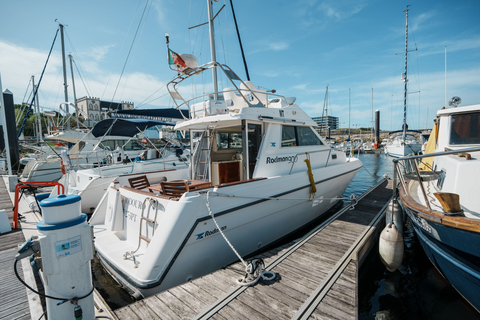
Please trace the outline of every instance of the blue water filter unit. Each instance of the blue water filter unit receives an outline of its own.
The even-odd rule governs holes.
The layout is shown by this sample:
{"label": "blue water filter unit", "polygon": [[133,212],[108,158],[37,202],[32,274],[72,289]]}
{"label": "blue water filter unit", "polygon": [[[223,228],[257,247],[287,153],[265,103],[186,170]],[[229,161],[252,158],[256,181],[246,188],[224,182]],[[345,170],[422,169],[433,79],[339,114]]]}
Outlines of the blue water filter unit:
{"label": "blue water filter unit", "polygon": [[93,285],[92,281],[91,264],[93,257],[93,228],[87,224],[87,216],[81,212],[80,202],[81,198],[77,195],[61,195],[54,197],[48,198],[40,202],[43,220],[37,224],[42,261],[43,280],[46,295],[57,299],[46,298],[48,320],[63,319],[94,319]]}

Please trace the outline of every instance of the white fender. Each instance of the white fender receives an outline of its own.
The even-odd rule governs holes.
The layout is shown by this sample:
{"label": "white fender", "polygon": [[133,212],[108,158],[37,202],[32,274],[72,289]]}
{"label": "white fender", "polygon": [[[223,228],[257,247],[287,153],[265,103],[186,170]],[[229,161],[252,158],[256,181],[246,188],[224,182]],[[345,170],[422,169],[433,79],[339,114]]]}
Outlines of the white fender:
{"label": "white fender", "polygon": [[403,237],[393,222],[389,222],[380,235],[379,246],[379,250],[380,258],[383,264],[384,264],[388,271],[393,272],[399,267],[402,262],[404,250]]}

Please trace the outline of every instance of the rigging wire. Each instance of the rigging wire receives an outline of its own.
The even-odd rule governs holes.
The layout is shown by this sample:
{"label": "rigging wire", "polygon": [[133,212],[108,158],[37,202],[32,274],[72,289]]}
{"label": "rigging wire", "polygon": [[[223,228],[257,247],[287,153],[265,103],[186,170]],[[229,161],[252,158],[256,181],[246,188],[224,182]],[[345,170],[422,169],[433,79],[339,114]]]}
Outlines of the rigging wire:
{"label": "rigging wire", "polygon": [[[86,90],[88,95],[90,96],[89,91],[85,83],[82,78],[82,76],[78,68],[77,64],[78,56],[79,56],[78,52],[75,48],[72,41],[67,32],[65,28],[64,30],[68,43],[69,43],[73,53],[74,53],[75,59],[76,60],[72,60],[73,64],[75,64],[75,66],[84,86],[85,90]],[[79,60],[80,68],[83,72],[83,68],[80,62]]]}
{"label": "rigging wire", "polygon": [[[45,64],[42,72],[37,86],[35,90],[35,92],[32,98],[32,100],[29,106],[27,113],[31,110],[35,97],[38,91],[38,88],[40,84],[42,79],[49,60],[51,54],[57,37],[58,35],[59,30],[58,28],[51,47]],[[20,136],[24,128],[25,124],[27,120],[27,117],[25,117],[23,122],[18,132],[17,137],[21,137]]]}
{"label": "rigging wire", "polygon": [[[115,60],[114,64],[115,66],[117,62],[119,59],[121,51],[122,52],[127,40],[127,37],[133,25],[133,23],[140,7],[142,0],[139,0],[134,16],[133,16],[128,29],[121,47],[120,50],[118,50]],[[102,97],[104,97],[106,93],[106,91],[109,85],[111,79],[113,75],[110,75],[105,86],[104,90],[102,94]],[[150,0],[147,0],[147,4],[148,2]]]}
{"label": "rigging wire", "polygon": [[[128,78],[131,76],[129,75],[128,74],[126,79],[125,79],[123,87],[122,92],[120,95],[120,97],[123,97],[125,92],[126,86],[128,82]],[[151,10],[152,6],[152,2],[151,1],[149,6],[148,6],[148,10],[145,16],[145,17],[144,21],[146,21]],[[142,27],[139,38],[137,42],[138,43],[139,43],[141,38],[142,38],[144,29],[145,29],[146,23],[147,22],[145,22]],[[139,47],[137,44],[137,47],[136,47],[132,57],[131,62],[135,61],[135,57]],[[122,100],[124,99],[120,98],[120,100]],[[147,3],[148,4],[148,0]]]}
{"label": "rigging wire", "polygon": [[169,94],[167,93],[166,93],[156,98],[149,100],[148,99],[150,98],[162,89],[166,87],[166,85],[164,85],[158,89],[153,93],[142,101],[137,107],[141,107],[141,106],[150,104],[152,102],[162,98]]}
{"label": "rigging wire", "polygon": [[75,59],[73,62],[73,64],[74,64],[79,76],[82,83],[83,84],[88,96],[91,97],[92,95],[90,93],[84,80],[82,74],[78,68],[78,67]]}
{"label": "rigging wire", "polygon": [[133,39],[122,69],[121,73],[114,91],[111,101],[113,102],[122,78],[131,53],[141,25],[147,9],[148,5],[151,1],[147,0],[139,22]]}

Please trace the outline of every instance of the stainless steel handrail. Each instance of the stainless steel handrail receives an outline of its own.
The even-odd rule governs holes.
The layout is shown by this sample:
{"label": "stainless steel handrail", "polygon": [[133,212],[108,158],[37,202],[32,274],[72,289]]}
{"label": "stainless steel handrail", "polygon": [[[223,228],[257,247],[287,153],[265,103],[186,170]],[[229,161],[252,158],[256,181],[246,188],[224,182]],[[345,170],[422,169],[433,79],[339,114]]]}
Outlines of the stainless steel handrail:
{"label": "stainless steel handrail", "polygon": [[[467,148],[426,154],[410,156],[394,159],[393,162],[394,167],[393,170],[393,182],[395,187],[397,183],[396,179],[397,173],[401,185],[405,192],[407,192],[407,188],[405,179],[402,174],[399,167],[399,162],[402,161],[406,163],[407,161],[413,164],[414,172],[418,179],[425,202],[427,206],[430,211],[432,210],[423,183],[423,179],[421,176],[417,161],[415,160],[426,158],[436,157],[466,153],[476,152],[480,151],[480,147],[474,147],[470,148]],[[394,198],[397,198],[396,189],[397,188],[393,188]]]}
{"label": "stainless steel handrail", "polygon": [[298,156],[304,154],[308,153],[310,154],[322,152],[329,151],[329,153],[327,157],[325,166],[327,168],[330,157],[331,151],[334,149],[330,148],[326,148],[328,149],[324,149],[310,152],[302,152],[295,154],[294,159],[291,166],[289,173],[289,175],[291,174],[294,166],[298,161],[297,160]]}

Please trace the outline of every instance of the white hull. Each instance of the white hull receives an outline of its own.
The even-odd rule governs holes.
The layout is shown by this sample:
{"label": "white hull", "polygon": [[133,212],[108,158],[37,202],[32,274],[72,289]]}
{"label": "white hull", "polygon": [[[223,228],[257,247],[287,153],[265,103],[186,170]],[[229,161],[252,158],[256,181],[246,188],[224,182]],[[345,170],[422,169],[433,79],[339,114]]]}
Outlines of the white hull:
{"label": "white hull", "polygon": [[[238,259],[217,230],[205,204],[205,193],[189,192],[176,201],[157,198],[160,208],[157,227],[148,248],[143,241],[140,249],[135,255],[139,265],[135,269],[133,260],[123,258],[126,251],[134,251],[138,244],[139,218],[141,212],[140,208],[145,198],[154,198],[150,194],[128,188],[119,188],[119,194],[126,205],[125,210],[115,213],[104,210],[96,211],[90,222],[94,227],[97,251],[105,266],[124,284],[137,295],[148,296],[209,273],[233,262]],[[250,254],[291,233],[319,217],[339,201],[348,184],[361,166],[360,161],[354,159],[344,164],[313,170],[317,191],[314,202],[308,201],[310,194],[310,185],[305,172],[239,184],[231,186],[210,189],[212,193],[209,197],[209,205],[220,227],[237,251],[243,256]],[[110,188],[105,200],[117,198],[117,190]],[[233,197],[214,196],[215,192]],[[112,221],[112,214],[114,219],[121,217],[122,221]],[[153,220],[153,209],[149,216]],[[153,231],[149,226],[146,233]]]}
{"label": "white hull", "polygon": [[414,154],[418,154],[422,149],[422,144],[418,143],[414,143],[408,144],[409,143],[405,144],[394,144],[386,145],[384,149],[386,154],[393,157],[402,157],[408,155]]}

